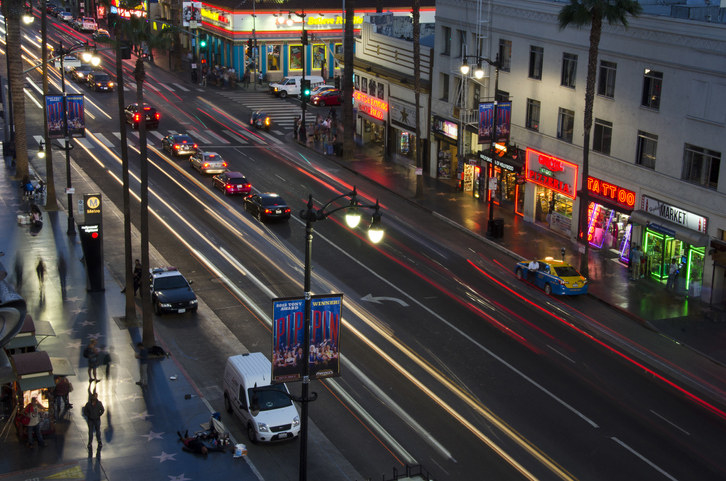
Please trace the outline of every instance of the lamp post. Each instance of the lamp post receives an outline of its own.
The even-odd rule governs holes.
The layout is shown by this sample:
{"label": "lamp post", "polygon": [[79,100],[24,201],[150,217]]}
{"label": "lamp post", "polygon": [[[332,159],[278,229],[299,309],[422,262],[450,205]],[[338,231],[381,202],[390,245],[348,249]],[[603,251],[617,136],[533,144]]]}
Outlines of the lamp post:
{"label": "lamp post", "polygon": [[[497,130],[498,122],[498,100],[497,96],[498,88],[499,71],[501,67],[501,63],[498,53],[494,62],[487,58],[482,59],[495,68],[494,102],[492,125],[491,133],[492,137],[490,145],[490,154],[492,161],[492,173],[494,165],[493,161],[495,153],[495,145],[498,140]],[[486,237],[494,237],[502,233],[496,229],[493,217],[493,200],[494,192],[489,192],[489,207]],[[489,190],[489,184],[487,184],[487,190]],[[489,182],[489,176],[486,181]]]}
{"label": "lamp post", "polygon": [[[381,241],[384,233],[381,224],[381,213],[378,201],[372,205],[358,203],[356,188],[352,191],[335,197],[318,209],[314,209],[312,193],[310,194],[306,209],[301,210],[300,218],[306,222],[306,232],[304,278],[304,297],[303,354],[305,358],[303,365],[301,396],[297,400],[301,402],[300,448],[299,473],[299,481],[307,481],[307,441],[308,419],[308,402],[316,398],[309,398],[309,364],[311,309],[311,288],[313,223],[325,219],[332,214],[341,210],[347,210],[346,217],[346,224],[351,228],[357,227],[361,219],[360,209],[368,209],[373,210],[372,219],[368,231],[370,242],[377,243]],[[336,201],[345,198],[349,199],[349,204],[326,211],[328,207]]]}
{"label": "lamp post", "polygon": [[100,62],[100,58],[92,54],[88,43],[79,43],[65,49],[61,41],[57,55],[60,60],[61,85],[63,100],[63,110],[65,129],[65,142],[64,147],[60,147],[65,151],[66,171],[66,187],[68,207],[68,220],[67,235],[72,236],[76,234],[74,216],[73,195],[71,174],[70,161],[70,150],[74,149],[70,141],[70,135],[68,123],[68,111],[67,96],[65,79],[64,56],[84,48],[83,59],[86,61],[91,61],[92,64],[97,66]]}

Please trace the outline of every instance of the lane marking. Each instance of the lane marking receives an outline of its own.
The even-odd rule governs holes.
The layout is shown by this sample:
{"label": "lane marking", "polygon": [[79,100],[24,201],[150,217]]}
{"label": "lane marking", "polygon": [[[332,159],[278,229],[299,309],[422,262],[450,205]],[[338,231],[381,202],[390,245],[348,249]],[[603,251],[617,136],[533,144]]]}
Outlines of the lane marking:
{"label": "lane marking", "polygon": [[689,436],[692,435],[688,431],[682,428],[664,417],[651,409],[650,412],[662,420],[666,422],[672,426],[673,427],[679,430],[685,434]]}
{"label": "lane marking", "polygon": [[661,474],[669,479],[674,481],[678,481],[677,478],[672,476],[664,470],[659,467],[654,463],[617,438],[618,437],[611,437],[611,439],[643,461]]}

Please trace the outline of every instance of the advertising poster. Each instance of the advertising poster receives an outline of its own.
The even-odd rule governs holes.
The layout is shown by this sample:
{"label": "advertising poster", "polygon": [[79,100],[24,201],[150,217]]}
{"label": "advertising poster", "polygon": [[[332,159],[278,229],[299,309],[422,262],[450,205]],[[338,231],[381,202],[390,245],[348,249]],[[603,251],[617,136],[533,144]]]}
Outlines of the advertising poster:
{"label": "advertising poster", "polygon": [[304,337],[304,313],[305,303],[304,298],[286,298],[273,300],[273,330],[272,383],[292,382],[302,380],[304,367],[303,363],[307,362],[310,379],[340,376],[340,363],[339,352],[343,294],[332,294],[311,297],[310,329],[309,333],[310,347],[306,356],[303,351]]}
{"label": "advertising poster", "polygon": [[63,97],[60,95],[45,95],[47,117],[46,120],[48,135],[50,139],[56,139],[65,138],[66,129],[64,121],[65,119],[63,108]]}
{"label": "advertising poster", "polygon": [[184,1],[182,3],[183,7],[182,16],[183,14],[182,22],[182,26],[189,27],[191,22],[196,22],[198,26],[202,20],[201,16],[202,2],[196,2]]}
{"label": "advertising poster", "polygon": [[[488,144],[492,142],[492,129],[494,118],[494,102],[479,103],[479,117],[478,140],[478,144]],[[511,122],[512,102],[499,102],[497,106],[497,127],[495,143],[507,143],[508,145],[511,129]]]}
{"label": "advertising poster", "polygon": [[68,133],[70,137],[85,137],[85,126],[84,103],[84,94],[67,94],[66,98],[68,111],[67,119],[68,125]]}

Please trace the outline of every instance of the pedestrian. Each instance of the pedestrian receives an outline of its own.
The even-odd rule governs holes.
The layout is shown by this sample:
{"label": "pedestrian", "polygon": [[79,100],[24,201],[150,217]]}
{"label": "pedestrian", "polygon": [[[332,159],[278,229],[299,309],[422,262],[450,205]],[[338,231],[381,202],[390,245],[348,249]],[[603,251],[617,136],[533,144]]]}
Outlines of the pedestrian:
{"label": "pedestrian", "polygon": [[243,85],[245,89],[249,88],[251,75],[250,73],[250,69],[248,68],[247,68],[244,73],[243,76]]}
{"label": "pedestrian", "polygon": [[326,81],[327,81],[326,68],[326,61],[325,57],[323,57],[321,63],[321,77]]}
{"label": "pedestrian", "polygon": [[669,289],[675,289],[680,266],[676,258],[673,258],[669,268],[668,277],[666,288]]}
{"label": "pedestrian", "polygon": [[21,255],[16,255],[14,266],[15,278],[16,287],[16,291],[20,291],[22,286],[23,276],[23,263]]}
{"label": "pedestrian", "polygon": [[636,280],[640,278],[641,272],[641,260],[642,254],[638,245],[636,243],[631,249],[630,257],[631,275],[631,280]]}
{"label": "pedestrian", "polygon": [[202,69],[202,79],[201,86],[206,87],[207,85],[208,76],[209,74],[207,66],[205,65]]}
{"label": "pedestrian", "polygon": [[100,351],[97,346],[97,340],[92,338],[88,345],[85,349],[83,354],[88,360],[88,373],[89,381],[91,382],[95,381],[98,382],[97,375],[97,368],[99,364],[100,360]]}
{"label": "pedestrian", "polygon": [[[73,386],[66,376],[59,376],[56,381],[56,384],[53,393],[55,404],[55,416],[56,420],[60,419],[69,409],[73,407],[69,400],[69,393],[73,391]],[[61,411],[61,403],[63,408]]]}
{"label": "pedestrian", "polygon": [[136,295],[137,291],[141,294],[142,271],[142,265],[139,259],[136,259],[134,268],[133,275],[134,295]]}
{"label": "pedestrian", "polygon": [[67,267],[65,259],[63,255],[59,254],[58,256],[57,265],[61,287],[62,297],[65,298],[66,294],[66,283]]}
{"label": "pedestrian", "polygon": [[137,350],[136,357],[139,361],[139,366],[140,380],[135,383],[143,388],[148,385],[148,359],[149,353],[147,348],[140,341],[137,345]]}
{"label": "pedestrian", "polygon": [[301,119],[300,116],[297,116],[294,121],[294,127],[293,131],[294,139],[297,140],[299,136],[299,131]]}
{"label": "pedestrian", "polygon": [[101,417],[105,411],[105,409],[95,392],[90,396],[89,400],[83,408],[82,413],[86,419],[88,427],[88,444],[87,446],[90,457],[92,453],[92,444],[94,431],[96,435],[97,445],[97,456],[100,456],[100,452],[102,447],[102,443],[100,427],[101,423]]}
{"label": "pedestrian", "polygon": [[536,274],[540,267],[538,261],[536,260],[532,260],[528,265],[528,279],[532,281],[534,281]]}
{"label": "pedestrian", "polygon": [[41,420],[41,413],[43,409],[36,397],[32,397],[30,403],[23,409],[23,415],[27,420],[27,446],[31,448],[34,442],[33,438],[35,438],[39,446],[47,446],[43,439],[40,426]]}
{"label": "pedestrian", "polygon": [[36,271],[40,287],[42,288],[44,284],[44,278],[46,270],[44,262],[41,257],[41,260],[40,258],[36,267]]}

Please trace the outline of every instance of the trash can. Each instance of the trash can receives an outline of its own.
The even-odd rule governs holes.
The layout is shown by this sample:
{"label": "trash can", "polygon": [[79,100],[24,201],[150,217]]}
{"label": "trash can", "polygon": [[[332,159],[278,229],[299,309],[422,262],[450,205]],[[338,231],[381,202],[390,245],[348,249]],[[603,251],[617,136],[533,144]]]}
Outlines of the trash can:
{"label": "trash can", "polygon": [[504,225],[504,220],[501,218],[497,218],[489,221],[488,229],[489,237],[494,238],[499,238],[503,237]]}

